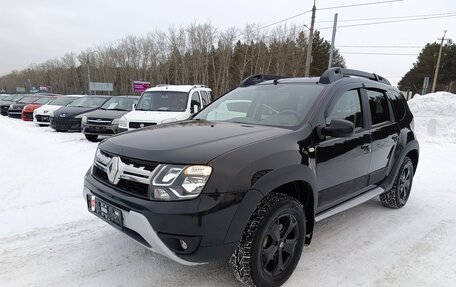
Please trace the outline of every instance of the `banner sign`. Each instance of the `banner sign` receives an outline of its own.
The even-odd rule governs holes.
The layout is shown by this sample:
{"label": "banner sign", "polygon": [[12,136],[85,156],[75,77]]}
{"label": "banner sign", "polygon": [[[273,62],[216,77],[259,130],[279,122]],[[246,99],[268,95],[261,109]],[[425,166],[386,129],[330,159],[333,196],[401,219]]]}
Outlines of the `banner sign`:
{"label": "banner sign", "polygon": [[140,81],[133,81],[132,84],[132,88],[133,92],[143,92],[150,88],[151,87],[151,83],[150,82]]}
{"label": "banner sign", "polygon": [[105,91],[112,92],[113,90],[113,85],[112,83],[96,82],[90,82],[89,85],[89,89],[92,91]]}

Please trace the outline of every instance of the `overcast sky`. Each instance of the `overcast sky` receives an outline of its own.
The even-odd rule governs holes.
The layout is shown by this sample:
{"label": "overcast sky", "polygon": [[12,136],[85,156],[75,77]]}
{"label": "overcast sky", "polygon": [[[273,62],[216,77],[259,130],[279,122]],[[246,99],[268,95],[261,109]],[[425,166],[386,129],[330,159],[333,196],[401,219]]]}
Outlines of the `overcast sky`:
{"label": "overcast sky", "polygon": [[[0,0],[0,75],[4,75],[15,69],[23,69],[34,63],[40,63],[49,59],[61,57],[68,52],[76,52],[122,38],[128,35],[143,35],[156,29],[165,31],[171,26],[179,27],[195,22],[211,22],[216,28],[223,29],[233,26],[243,28],[247,22],[263,26],[311,9],[313,3],[309,0],[254,1],[236,0],[225,1],[205,0],[186,1],[182,0],[153,1],[147,0],[79,0],[75,1],[49,0]],[[339,47],[343,45],[364,46],[416,46],[423,47],[426,43],[435,41],[443,35],[443,30],[448,29],[447,36],[456,41],[456,16],[443,18],[353,27],[340,27],[337,31],[336,46],[344,57],[348,67],[377,73],[389,79],[394,85],[413,65],[421,48],[385,48]],[[456,0],[410,0],[374,5],[322,10],[318,8],[373,2],[379,2],[383,0],[317,0],[316,29],[331,27],[334,13],[339,13],[339,26],[368,22],[369,21],[354,22],[346,21],[354,19],[436,14],[456,12]],[[284,23],[309,24],[311,13],[290,20]],[[360,53],[379,53],[410,54],[414,55],[377,55],[349,54],[343,52]],[[321,29],[321,35],[327,40],[331,41],[331,29]],[[384,19],[390,21],[396,19]]]}

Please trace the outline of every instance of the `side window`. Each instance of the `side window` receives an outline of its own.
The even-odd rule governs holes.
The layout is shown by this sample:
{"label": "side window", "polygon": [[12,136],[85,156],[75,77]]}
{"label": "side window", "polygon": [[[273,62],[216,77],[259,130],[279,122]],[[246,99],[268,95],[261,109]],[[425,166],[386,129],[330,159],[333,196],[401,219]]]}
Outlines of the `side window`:
{"label": "side window", "polygon": [[347,120],[351,122],[355,125],[355,128],[363,128],[363,118],[361,106],[360,95],[359,90],[350,90],[341,95],[337,100],[334,106],[326,119],[326,124],[329,125],[332,119],[340,119]]}
{"label": "side window", "polygon": [[209,100],[209,96],[206,91],[200,91],[203,107],[207,106],[210,102]]}
{"label": "side window", "polygon": [[389,90],[388,95],[391,101],[395,116],[395,118],[398,122],[404,118],[406,111],[405,103],[405,99],[402,94],[399,93],[395,91],[390,91]]}
{"label": "side window", "polygon": [[371,113],[372,125],[374,125],[389,121],[390,121],[390,118],[388,105],[386,96],[383,92],[374,90],[367,90],[367,92],[369,103]]}
{"label": "side window", "polygon": [[192,93],[191,100],[190,110],[193,112],[193,108],[196,104],[198,106],[198,110],[202,109],[201,108],[201,103],[199,93],[196,91]]}
{"label": "side window", "polygon": [[214,99],[214,95],[213,97],[212,91],[208,91],[209,97],[209,102],[212,102]]}

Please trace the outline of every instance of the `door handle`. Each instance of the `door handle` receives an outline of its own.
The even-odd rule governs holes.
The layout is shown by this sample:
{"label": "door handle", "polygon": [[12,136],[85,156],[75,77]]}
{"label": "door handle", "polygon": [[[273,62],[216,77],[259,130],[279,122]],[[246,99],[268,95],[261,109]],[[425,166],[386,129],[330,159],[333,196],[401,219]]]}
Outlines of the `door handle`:
{"label": "door handle", "polygon": [[363,144],[365,145],[361,145],[361,149],[365,152],[371,152],[371,144]]}

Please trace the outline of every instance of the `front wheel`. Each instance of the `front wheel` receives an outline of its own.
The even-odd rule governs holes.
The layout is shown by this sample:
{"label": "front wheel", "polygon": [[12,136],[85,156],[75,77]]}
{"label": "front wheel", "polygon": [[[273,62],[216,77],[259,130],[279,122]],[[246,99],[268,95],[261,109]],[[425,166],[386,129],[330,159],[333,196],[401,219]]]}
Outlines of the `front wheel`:
{"label": "front wheel", "polygon": [[86,139],[92,142],[96,142],[98,138],[98,135],[91,135],[85,134]]}
{"label": "front wheel", "polygon": [[271,193],[263,199],[255,210],[247,225],[242,238],[239,244],[235,250],[230,260],[236,278],[246,285],[251,286],[280,286],[288,279],[294,270],[301,256],[306,231],[305,228],[305,214],[302,205],[294,198],[281,193]]}
{"label": "front wheel", "polygon": [[412,186],[414,171],[414,167],[412,161],[409,157],[405,157],[398,174],[395,179],[392,189],[380,195],[380,199],[383,206],[396,209],[403,207],[407,202],[410,195],[411,190]]}

